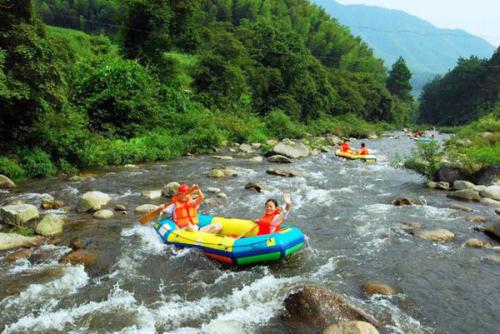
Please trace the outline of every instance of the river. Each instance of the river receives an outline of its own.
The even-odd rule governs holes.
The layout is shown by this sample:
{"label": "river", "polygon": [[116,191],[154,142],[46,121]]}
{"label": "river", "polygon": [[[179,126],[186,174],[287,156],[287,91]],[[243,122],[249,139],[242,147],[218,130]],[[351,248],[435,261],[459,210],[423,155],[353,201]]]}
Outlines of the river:
{"label": "river", "polygon": [[[46,193],[74,208],[83,192],[97,190],[110,194],[114,200],[107,207],[120,203],[130,208],[128,215],[117,214],[111,220],[96,220],[89,214],[66,213],[70,217],[60,244],[42,246],[27,260],[7,263],[1,259],[6,253],[0,253],[0,330],[8,333],[291,333],[281,316],[284,298],[290,290],[302,284],[311,284],[334,289],[386,324],[380,333],[500,333],[500,264],[485,260],[483,256],[499,250],[464,248],[462,243],[470,237],[489,239],[471,228],[479,224],[465,222],[463,217],[471,214],[447,208],[453,202],[444,192],[425,188],[422,177],[411,171],[391,168],[390,163],[396,153],[406,155],[415,144],[406,137],[393,136],[366,141],[367,145],[378,157],[377,165],[339,159],[329,152],[299,160],[283,167],[300,171],[304,176],[287,178],[265,174],[266,169],[276,164],[250,161],[248,157],[225,151],[220,154],[233,154],[234,160],[221,161],[209,155],[185,157],[165,162],[140,165],[136,168],[112,167],[95,171],[95,178],[73,182],[59,178],[36,180],[19,186],[15,193],[0,195],[0,205],[18,199],[38,205]],[[282,202],[282,192],[290,192],[293,204],[287,222],[301,229],[306,234],[306,247],[285,261],[244,267],[229,267],[210,260],[195,250],[179,250],[163,244],[152,227],[139,225],[132,208],[145,203],[159,204],[161,200],[148,200],[140,195],[143,190],[160,189],[171,180],[200,184],[201,188],[218,187],[229,196],[222,206],[202,206],[201,213],[231,217],[256,218],[261,215],[265,200],[271,196]],[[93,268],[58,264],[60,256],[70,251],[69,241],[77,236],[99,255]],[[402,230],[400,223],[419,221],[427,228],[445,228],[455,232],[455,239],[444,244],[416,238]],[[363,282],[374,279],[388,283],[400,293],[394,297],[365,296],[361,290]],[[221,163],[235,169],[240,175],[222,180],[209,179],[206,175],[213,166]],[[391,201],[400,196],[426,199],[427,206],[394,206]],[[268,191],[260,193],[243,188],[248,181],[261,181],[269,187]],[[492,216],[492,209],[481,204],[467,203],[479,214]]]}

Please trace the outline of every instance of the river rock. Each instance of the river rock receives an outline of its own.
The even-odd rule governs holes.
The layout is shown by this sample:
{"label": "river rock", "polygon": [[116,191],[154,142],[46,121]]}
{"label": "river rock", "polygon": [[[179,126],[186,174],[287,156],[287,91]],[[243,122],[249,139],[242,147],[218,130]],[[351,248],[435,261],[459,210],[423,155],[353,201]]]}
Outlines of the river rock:
{"label": "river rock", "polygon": [[482,240],[474,238],[471,238],[467,240],[466,241],[464,244],[466,247],[477,248],[483,248],[485,247],[485,243]]}
{"label": "river rock", "polygon": [[221,160],[233,160],[233,157],[231,156],[212,156],[213,158]]}
{"label": "river rock", "polygon": [[38,225],[36,227],[35,232],[40,235],[47,237],[50,237],[62,234],[63,232],[63,227],[67,218],[66,216],[62,215],[49,214],[45,215]]}
{"label": "river rock", "polygon": [[221,189],[219,188],[213,187],[209,187],[205,190],[209,193],[217,193],[221,192]]}
{"label": "river rock", "polygon": [[297,171],[285,169],[274,168],[270,168],[266,170],[266,173],[271,175],[275,175],[287,177],[292,177],[299,176],[302,174],[298,172]]}
{"label": "river rock", "polygon": [[392,287],[382,282],[374,281],[367,281],[362,285],[362,289],[365,294],[370,295],[376,294],[390,296],[395,295],[397,294],[396,290]]}
{"label": "river rock", "polygon": [[495,209],[495,213],[498,215],[500,215],[500,208],[496,208],[498,209]]}
{"label": "river rock", "polygon": [[342,139],[337,136],[333,135],[329,135],[328,134],[327,139],[331,144],[331,145],[335,146],[339,145],[342,141]]}
{"label": "river rock", "polygon": [[41,208],[47,210],[52,209],[54,210],[62,208],[64,206],[64,202],[59,200],[51,199],[42,199],[41,206]]}
{"label": "river rock", "polygon": [[487,198],[488,198],[499,201],[500,199],[500,186],[495,185],[493,186],[487,186],[485,190],[481,192],[481,196]]}
{"label": "river rock", "polygon": [[420,222],[405,222],[407,223],[402,223],[400,224],[402,229],[408,230],[418,228],[424,227],[422,226],[424,225]]}
{"label": "river rock", "polygon": [[292,160],[286,157],[287,156],[279,155],[273,155],[267,158],[268,163],[269,162],[276,163],[292,163]]}
{"label": "river rock", "polygon": [[295,159],[306,157],[311,153],[308,147],[302,143],[286,142],[284,141],[279,143],[274,147],[272,151],[276,154],[285,156],[290,158]]}
{"label": "river rock", "polygon": [[222,171],[224,175],[225,176],[230,177],[234,176],[238,176],[238,174],[236,170],[232,168],[228,167],[225,167]]}
{"label": "river rock", "polygon": [[114,209],[116,211],[126,212],[127,211],[127,207],[125,205],[121,204],[117,204]]}
{"label": "river rock", "polygon": [[459,167],[452,165],[448,163],[444,163],[440,168],[437,173],[437,178],[439,181],[443,181],[447,182],[452,183],[457,180],[461,180],[465,179],[465,175],[464,174],[460,169]]}
{"label": "river rock", "polygon": [[476,187],[473,183],[463,180],[458,180],[453,183],[453,187],[455,190],[459,190],[470,189],[476,190],[475,187]]}
{"label": "river rock", "polygon": [[0,189],[5,188],[12,188],[16,187],[16,185],[11,179],[4,175],[0,174]]}
{"label": "river rock", "polygon": [[254,182],[250,182],[245,185],[245,189],[252,189],[258,191],[256,192],[261,192],[267,188],[266,186],[260,183]]}
{"label": "river rock", "polygon": [[482,185],[489,185],[493,184],[499,180],[500,180],[500,164],[496,164],[482,169],[474,175],[477,184]]}
{"label": "river rock", "polygon": [[209,172],[208,176],[212,178],[217,178],[217,179],[226,177],[225,176],[225,174],[223,170],[217,169],[213,169]]}
{"label": "river rock", "polygon": [[166,185],[163,190],[163,195],[166,197],[170,197],[174,196],[177,192],[180,185],[179,183],[174,181],[175,182],[171,182]]}
{"label": "river rock", "polygon": [[500,240],[500,222],[496,222],[491,224],[486,227],[485,232],[486,233],[492,237],[497,239]]}
{"label": "river rock", "polygon": [[438,184],[439,183],[432,181],[430,181],[426,183],[426,187],[430,189],[436,189]]}
{"label": "river rock", "polygon": [[470,212],[474,211],[473,209],[467,206],[458,204],[452,204],[448,206],[448,208],[453,209],[460,210],[468,212]]}
{"label": "river rock", "polygon": [[97,219],[103,220],[108,219],[113,217],[114,215],[113,211],[105,209],[103,210],[99,210],[93,214],[93,217]]}
{"label": "river rock", "polygon": [[158,207],[157,205],[149,204],[144,204],[135,208],[134,212],[142,214],[148,213],[153,211],[157,209],[158,209]]}
{"label": "river rock", "polygon": [[500,263],[500,254],[489,254],[484,257],[484,258],[491,261],[498,263]]}
{"label": "river rock", "polygon": [[446,229],[435,229],[433,230],[427,230],[416,232],[414,235],[419,238],[433,241],[444,242],[451,240],[455,237],[454,233]]}
{"label": "river rock", "polygon": [[31,255],[31,250],[30,248],[27,248],[11,253],[5,256],[4,260],[7,262],[15,262],[20,259],[26,259],[30,257]]}
{"label": "river rock", "polygon": [[251,146],[247,144],[241,144],[239,147],[239,149],[240,151],[248,154],[253,152],[253,150]]}
{"label": "river rock", "polygon": [[346,322],[341,322],[341,323],[328,326],[321,334],[379,334],[378,330],[374,326],[367,322],[361,321],[348,321]]}
{"label": "river rock", "polygon": [[472,215],[474,216],[469,216],[465,217],[465,221],[473,223],[482,223],[486,221],[488,219],[484,216],[478,215]]}
{"label": "river rock", "polygon": [[27,222],[31,220],[39,217],[39,213],[38,209],[34,206],[30,204],[17,204],[15,205],[8,205],[0,208],[0,222],[13,225],[22,225]]}
{"label": "river rock", "polygon": [[78,205],[77,211],[80,212],[97,211],[103,206],[107,204],[111,199],[109,195],[99,191],[91,191],[87,192],[81,196]]}
{"label": "river rock", "polygon": [[261,156],[256,156],[254,157],[249,159],[249,161],[256,162],[261,162],[263,161],[263,157]]}
{"label": "river rock", "polygon": [[84,247],[86,243],[82,239],[76,238],[75,238],[71,240],[69,245],[73,250],[77,250],[82,248]]}
{"label": "river rock", "polygon": [[273,145],[273,146],[278,144],[278,141],[274,139],[270,139],[265,141],[266,145]]}
{"label": "river rock", "polygon": [[450,186],[448,182],[443,181],[439,181],[441,182],[438,182],[436,188],[441,190],[445,190],[445,191],[449,190]]}
{"label": "river rock", "polygon": [[43,239],[39,236],[28,237],[24,236],[14,233],[4,233],[0,232],[0,251],[5,250],[14,249],[22,247],[39,246]]}
{"label": "river rock", "polygon": [[367,139],[378,139],[378,137],[376,133],[372,132],[371,132],[367,135]]}
{"label": "river rock", "polygon": [[223,199],[219,198],[208,198],[204,200],[205,205],[218,206],[220,206],[224,204]]}
{"label": "river rock", "polygon": [[465,200],[470,200],[479,202],[480,201],[480,197],[478,192],[472,189],[462,189],[464,190],[459,190],[447,193],[447,197],[456,199]]}
{"label": "river rock", "polygon": [[398,197],[400,198],[396,198],[393,202],[393,205],[397,206],[410,205],[424,205],[426,204],[425,200],[419,199],[410,199],[403,197]]}
{"label": "river rock", "polygon": [[58,261],[61,263],[69,263],[73,265],[77,265],[82,264],[87,267],[95,263],[97,257],[95,253],[86,250],[78,249],[80,250],[73,251],[67,254]]}
{"label": "river rock", "polygon": [[148,191],[144,191],[140,194],[144,197],[152,200],[161,198],[162,196],[162,190],[146,190]]}
{"label": "river rock", "polygon": [[367,313],[351,303],[343,297],[328,289],[311,286],[303,286],[288,294],[284,302],[285,310],[284,316],[287,321],[304,323],[316,327],[323,328],[330,324],[351,320],[358,320],[370,322],[376,326],[380,326],[377,320]]}

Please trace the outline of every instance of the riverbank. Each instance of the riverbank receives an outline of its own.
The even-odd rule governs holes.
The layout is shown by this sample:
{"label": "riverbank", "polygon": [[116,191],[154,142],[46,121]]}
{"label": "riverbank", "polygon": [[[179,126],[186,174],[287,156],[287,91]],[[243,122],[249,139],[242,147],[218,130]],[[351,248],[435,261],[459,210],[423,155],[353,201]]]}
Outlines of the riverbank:
{"label": "riverbank", "polygon": [[[391,136],[366,141],[368,148],[377,155],[378,164],[366,164],[341,159],[328,152],[310,150],[306,157],[294,159],[288,164],[269,163],[257,147],[229,146],[209,155],[187,156],[164,162],[122,167],[106,167],[74,179],[48,178],[20,184],[14,191],[0,195],[1,206],[17,201],[38,207],[40,217],[52,214],[66,215],[62,233],[49,244],[42,242],[40,247],[32,247],[27,254],[7,256],[19,252],[15,250],[0,252],[1,284],[3,313],[0,317],[7,333],[17,333],[36,327],[42,332],[61,331],[83,331],[208,332],[229,330],[244,333],[287,332],[298,327],[296,323],[282,321],[281,314],[288,295],[304,285],[332,289],[382,323],[379,333],[426,333],[436,331],[459,333],[491,333],[496,327],[496,311],[491,306],[500,297],[493,287],[498,280],[497,243],[487,235],[474,229],[488,226],[494,222],[494,209],[472,201],[465,205],[474,211],[468,212],[449,206],[460,203],[447,197],[445,192],[424,188],[421,176],[407,170],[393,169],[389,163],[397,152],[407,155],[414,144],[405,137]],[[157,195],[172,181],[200,184],[208,196],[201,211],[208,214],[251,218],[260,215],[264,201],[271,196],[280,201],[283,190],[291,194],[293,206],[287,222],[301,229],[308,236],[306,249],[286,261],[244,268],[229,268],[207,259],[197,251],[173,249],[164,245],[151,227],[138,225],[137,220],[142,214],[133,211],[144,204],[156,206],[164,200]],[[112,211],[113,217],[104,220],[94,217],[95,212],[75,212],[82,198],[88,191],[100,191],[110,198],[100,209]],[[298,176],[285,177],[268,174],[270,168],[293,170]],[[40,208],[49,196],[64,203],[61,208]],[[475,248],[463,245],[471,238],[480,239],[488,248]],[[398,197],[424,205],[393,205]],[[251,181],[266,187],[260,192],[245,188]],[[384,282],[394,289],[369,286],[366,281]],[[208,176],[214,170],[221,170],[225,176],[218,178]],[[387,292],[393,296],[371,295],[370,291]],[[36,227],[43,217],[27,222]],[[360,140],[354,140],[351,146],[358,147]],[[84,264],[69,264],[85,260]]]}

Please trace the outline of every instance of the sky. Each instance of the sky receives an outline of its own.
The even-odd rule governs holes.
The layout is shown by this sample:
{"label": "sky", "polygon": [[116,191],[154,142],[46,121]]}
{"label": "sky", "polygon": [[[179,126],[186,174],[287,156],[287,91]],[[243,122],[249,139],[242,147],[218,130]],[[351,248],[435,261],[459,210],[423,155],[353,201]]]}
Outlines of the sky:
{"label": "sky", "polygon": [[500,0],[335,0],[339,3],[346,4],[361,4],[370,5],[392,9],[398,9],[425,20],[440,28],[461,29],[480,37],[488,41],[496,47],[500,46]]}

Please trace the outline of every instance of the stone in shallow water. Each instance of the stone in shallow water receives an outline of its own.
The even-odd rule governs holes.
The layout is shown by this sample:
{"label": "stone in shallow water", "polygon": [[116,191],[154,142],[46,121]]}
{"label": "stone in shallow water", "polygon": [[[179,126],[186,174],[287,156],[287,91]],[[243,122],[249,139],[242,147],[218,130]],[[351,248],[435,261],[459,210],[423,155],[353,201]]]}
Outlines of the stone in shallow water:
{"label": "stone in shallow water", "polygon": [[467,240],[466,241],[464,244],[465,246],[473,248],[483,248],[485,247],[485,243],[482,240],[474,238],[471,238]]}
{"label": "stone in shallow water", "polygon": [[101,207],[107,204],[111,199],[109,195],[99,191],[91,191],[82,195],[80,198],[77,211],[81,212],[94,211],[101,209]]}
{"label": "stone in shallow water", "polygon": [[397,294],[396,290],[392,287],[382,282],[376,281],[368,281],[363,284],[362,288],[363,292],[369,295],[377,294],[391,296]]}
{"label": "stone in shallow water", "polygon": [[38,209],[34,206],[30,204],[17,204],[15,205],[8,205],[0,208],[0,221],[7,224],[16,225],[22,225],[31,220],[39,217],[39,213]]}
{"label": "stone in shallow water", "polygon": [[434,241],[443,242],[451,240],[455,237],[454,233],[446,229],[436,229],[432,230],[427,230],[414,233],[416,237],[428,240]]}
{"label": "stone in shallow water", "polygon": [[479,194],[476,190],[470,189],[465,189],[461,190],[455,191],[447,193],[447,197],[457,199],[466,200],[470,200],[479,202],[480,198]]}
{"label": "stone in shallow water", "polygon": [[471,216],[465,217],[465,221],[473,223],[481,223],[486,221],[488,219],[484,216],[478,215],[475,215]]}
{"label": "stone in shallow water", "polygon": [[93,216],[94,218],[102,220],[108,219],[113,217],[114,215],[113,211],[105,209],[106,210],[100,210],[94,213]]}
{"label": "stone in shallow water", "polygon": [[464,205],[454,204],[450,204],[448,208],[453,209],[460,210],[468,212],[470,212],[474,211],[473,209]]}
{"label": "stone in shallow water", "polygon": [[137,207],[136,207],[134,211],[137,213],[148,213],[153,211],[157,209],[158,207],[157,205],[149,204],[144,204]]}
{"label": "stone in shallow water", "polygon": [[65,221],[68,217],[61,215],[50,214],[45,216],[36,227],[36,233],[44,236],[49,237],[55,236],[63,233],[63,229]]}
{"label": "stone in shallow water", "polygon": [[379,334],[379,332],[374,326],[369,323],[362,321],[347,321],[334,324],[329,326],[323,330],[322,334]]}

